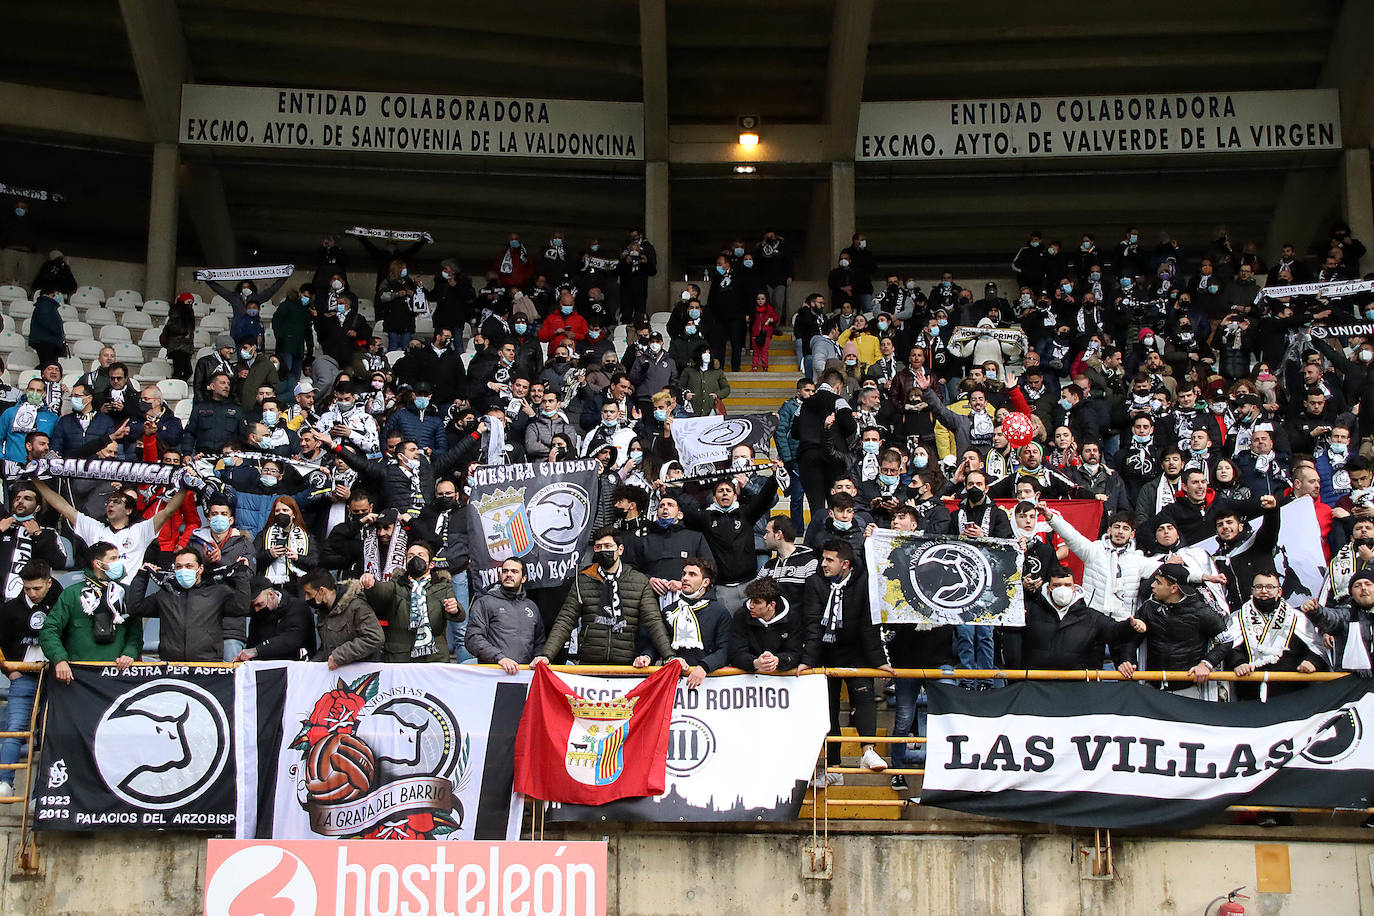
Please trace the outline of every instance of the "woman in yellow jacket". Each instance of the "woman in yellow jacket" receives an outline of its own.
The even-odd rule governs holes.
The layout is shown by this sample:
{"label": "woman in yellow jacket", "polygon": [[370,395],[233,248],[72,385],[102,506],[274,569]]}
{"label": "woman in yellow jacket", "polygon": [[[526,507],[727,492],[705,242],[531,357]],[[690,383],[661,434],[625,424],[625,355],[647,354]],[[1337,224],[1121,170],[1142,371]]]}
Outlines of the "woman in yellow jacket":
{"label": "woman in yellow jacket", "polygon": [[858,314],[850,328],[841,333],[837,341],[842,351],[847,343],[853,342],[857,350],[861,371],[876,363],[881,357],[878,337],[872,333],[866,317]]}

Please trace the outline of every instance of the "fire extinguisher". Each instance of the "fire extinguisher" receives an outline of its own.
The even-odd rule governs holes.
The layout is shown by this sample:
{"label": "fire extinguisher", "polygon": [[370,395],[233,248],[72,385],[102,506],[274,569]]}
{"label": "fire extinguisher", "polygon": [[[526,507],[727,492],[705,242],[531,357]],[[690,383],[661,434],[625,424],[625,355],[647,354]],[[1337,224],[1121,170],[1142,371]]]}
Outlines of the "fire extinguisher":
{"label": "fire extinguisher", "polygon": [[1246,888],[1242,886],[1231,891],[1223,897],[1217,897],[1209,903],[1204,911],[1204,916],[1208,916],[1215,904],[1221,901],[1221,906],[1217,912],[1218,916],[1245,916],[1246,911],[1243,904],[1237,903],[1236,899],[1245,900],[1249,897],[1240,893]]}

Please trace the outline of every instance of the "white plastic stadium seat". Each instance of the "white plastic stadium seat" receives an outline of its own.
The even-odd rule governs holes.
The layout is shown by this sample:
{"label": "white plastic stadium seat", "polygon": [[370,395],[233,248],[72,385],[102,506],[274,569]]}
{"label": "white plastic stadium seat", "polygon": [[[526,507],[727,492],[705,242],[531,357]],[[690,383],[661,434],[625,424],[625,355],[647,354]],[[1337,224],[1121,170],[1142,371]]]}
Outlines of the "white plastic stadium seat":
{"label": "white plastic stadium seat", "polygon": [[104,293],[100,288],[92,286],[80,286],[71,298],[72,305],[97,305],[103,302],[106,297]]}
{"label": "white plastic stadium seat", "polygon": [[143,330],[154,327],[154,322],[153,318],[145,313],[136,311],[129,311],[120,316],[120,323],[131,332]]}
{"label": "white plastic stadium seat", "polygon": [[184,423],[189,422],[193,407],[193,401],[189,398],[185,398],[175,403],[173,407],[173,412],[176,417]]}
{"label": "white plastic stadium seat", "polygon": [[90,324],[79,321],[64,322],[64,333],[68,341],[96,341],[96,335]]}
{"label": "white plastic stadium seat", "polygon": [[38,368],[38,358],[35,352],[29,349],[18,349],[7,354],[6,361],[10,369],[17,370],[29,370]]}
{"label": "white plastic stadium seat", "polygon": [[11,284],[0,285],[0,300],[6,301],[20,299],[28,299],[29,294],[23,287]]}
{"label": "white plastic stadium seat", "polygon": [[103,342],[111,345],[132,344],[132,337],[128,328],[117,324],[113,324],[101,328],[97,335]]}
{"label": "white plastic stadium seat", "polygon": [[18,333],[25,338],[28,337],[31,329],[32,319],[31,317],[26,317],[19,321],[18,329]]}
{"label": "white plastic stadium seat", "polygon": [[232,316],[233,310],[229,302],[219,295],[215,295],[210,301],[209,306],[209,312],[219,315],[227,315]]}
{"label": "white plastic stadium seat", "polygon": [[6,314],[0,313],[0,331],[17,331],[17,322],[8,315]]}
{"label": "white plastic stadium seat", "polygon": [[116,290],[110,301],[126,302],[136,307],[143,303],[143,297],[139,291],[127,289]]}
{"label": "white plastic stadium seat", "polygon": [[145,300],[143,303],[143,313],[156,318],[166,318],[170,313],[170,304],[164,300]]}
{"label": "white plastic stadium seat", "polygon": [[63,321],[78,321],[82,320],[82,311],[76,307],[70,304],[59,305],[58,312]]}
{"label": "white plastic stadium seat", "polygon": [[156,350],[161,348],[160,337],[162,328],[150,326],[142,330],[139,336],[138,344],[146,350]]}
{"label": "white plastic stadium seat", "polygon": [[209,346],[202,346],[198,348],[194,355],[193,362],[198,360],[207,355],[209,355],[215,352],[215,348],[211,345]]}
{"label": "white plastic stadium seat", "polygon": [[208,351],[213,351],[214,347],[215,338],[218,332],[212,329],[206,329],[202,327],[196,329],[194,336],[194,343],[197,347],[206,349]]}
{"label": "white plastic stadium seat", "polygon": [[230,324],[229,315],[217,313],[205,316],[198,324],[199,329],[214,331],[215,333],[228,331]]}
{"label": "white plastic stadium seat", "polygon": [[31,317],[35,311],[33,301],[23,300],[8,303],[7,310],[11,316],[17,319],[21,319]]}
{"label": "white plastic stadium seat", "polygon": [[113,343],[117,360],[133,367],[141,367],[145,360],[142,349],[130,342]]}
{"label": "white plastic stadium seat", "polygon": [[73,341],[70,348],[73,356],[85,362],[96,360],[103,345],[98,341],[88,336]]}
{"label": "white plastic stadium seat", "polygon": [[151,383],[160,383],[171,375],[173,368],[169,361],[159,358],[147,360],[140,371],[140,375],[147,381]]}
{"label": "white plastic stadium seat", "polygon": [[[180,401],[189,398],[190,393],[188,383],[183,380],[164,377],[160,379],[149,381],[158,385],[165,402]],[[147,368],[145,365],[145,373]]]}
{"label": "white plastic stadium seat", "polygon": [[[83,320],[96,330],[119,323],[121,318],[120,314],[103,307],[87,310]],[[97,335],[101,332],[97,330]]]}
{"label": "white plastic stadium seat", "polygon": [[75,374],[76,375],[82,374],[83,368],[81,360],[73,356],[59,357],[58,362],[61,367],[64,376]]}
{"label": "white plastic stadium seat", "polygon": [[423,336],[432,336],[434,332],[434,323],[432,317],[426,316],[421,317],[417,317],[415,324],[416,330],[416,334]]}
{"label": "white plastic stadium seat", "polygon": [[9,353],[27,348],[27,344],[25,336],[19,333],[8,331],[0,332],[0,352]]}

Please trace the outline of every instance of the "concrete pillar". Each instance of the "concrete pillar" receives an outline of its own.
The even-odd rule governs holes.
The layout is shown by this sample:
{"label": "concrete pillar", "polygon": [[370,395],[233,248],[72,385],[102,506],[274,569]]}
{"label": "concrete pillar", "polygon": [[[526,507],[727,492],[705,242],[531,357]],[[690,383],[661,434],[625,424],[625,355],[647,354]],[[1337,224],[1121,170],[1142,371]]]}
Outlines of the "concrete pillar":
{"label": "concrete pillar", "polygon": [[[808,219],[808,229],[805,259],[796,265],[796,277],[819,278],[827,277],[830,269],[835,266],[835,260],[838,249],[831,249],[831,181],[821,179],[813,184]],[[789,294],[789,301],[798,300],[813,291],[825,292],[824,290],[808,290],[799,297]]]}
{"label": "concrete pillar", "polygon": [[174,279],[176,263],[178,217],[179,208],[177,183],[179,154],[176,143],[155,143],[153,147],[153,155],[146,267],[144,298],[171,300],[174,295]]}
{"label": "concrete pillar", "polygon": [[[1341,165],[1341,172],[1343,192],[1343,209],[1344,217],[1351,227],[1352,236],[1370,246],[1369,239],[1374,239],[1374,195],[1371,190],[1371,167],[1370,148],[1358,148],[1344,150]],[[1366,272],[1368,262],[1366,258]]]}
{"label": "concrete pillar", "polygon": [[839,251],[848,246],[856,229],[855,202],[855,167],[852,161],[837,161],[831,163],[830,197],[830,231],[831,249],[828,256],[832,261]]}
{"label": "concrete pillar", "polygon": [[658,263],[658,271],[655,277],[650,278],[648,308],[650,314],[671,309],[672,304],[669,300],[669,289],[673,274],[671,244],[669,165],[665,161],[646,162],[645,187],[645,219],[644,232],[649,241],[656,248]]}

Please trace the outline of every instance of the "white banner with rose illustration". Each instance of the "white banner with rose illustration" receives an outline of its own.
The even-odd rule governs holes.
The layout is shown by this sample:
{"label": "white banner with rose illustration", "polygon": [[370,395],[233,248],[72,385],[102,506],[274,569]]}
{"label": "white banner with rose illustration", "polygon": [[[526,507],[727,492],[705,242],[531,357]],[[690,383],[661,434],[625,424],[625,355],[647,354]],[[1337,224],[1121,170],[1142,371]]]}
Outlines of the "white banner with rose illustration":
{"label": "white banner with rose illustration", "polygon": [[499,671],[468,666],[359,664],[331,670],[323,663],[256,662],[241,666],[236,675],[237,838],[244,839],[371,839],[516,840],[519,835],[524,799],[512,791],[514,741],[531,679],[527,670],[510,677]]}

